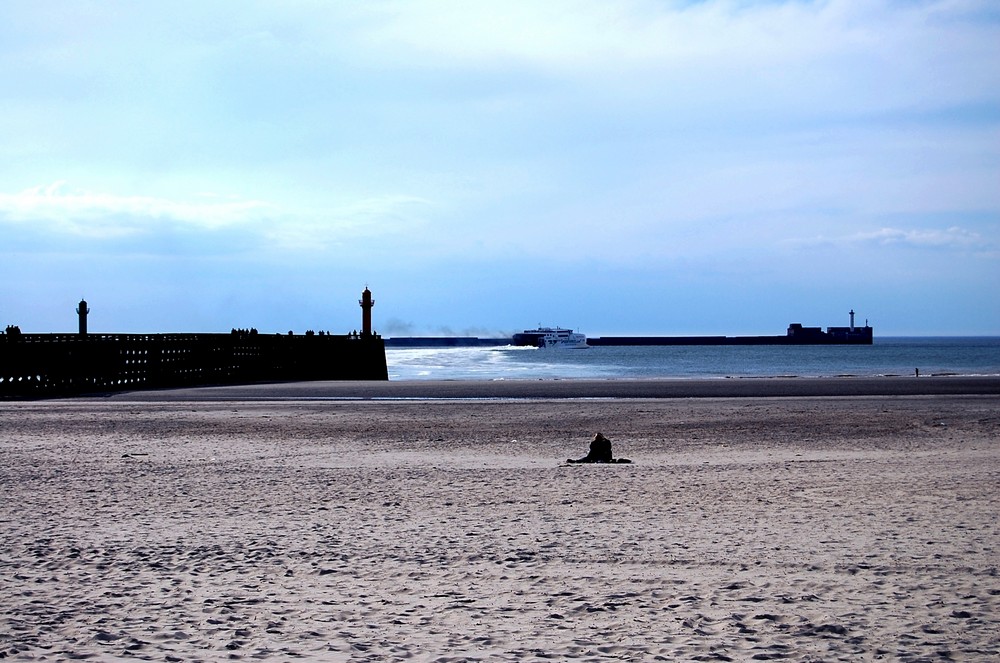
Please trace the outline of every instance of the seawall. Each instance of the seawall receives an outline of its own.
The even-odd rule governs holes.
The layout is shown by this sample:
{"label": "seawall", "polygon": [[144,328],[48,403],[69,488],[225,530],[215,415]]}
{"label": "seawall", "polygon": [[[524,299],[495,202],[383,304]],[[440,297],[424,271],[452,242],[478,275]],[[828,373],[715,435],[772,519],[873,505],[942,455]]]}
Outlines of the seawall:
{"label": "seawall", "polygon": [[456,347],[493,347],[510,345],[512,341],[509,337],[501,338],[457,337],[390,337],[385,339],[385,347],[396,348],[433,348]]}
{"label": "seawall", "polygon": [[716,346],[755,345],[872,345],[872,335],[838,336],[823,333],[822,335],[738,336],[671,336],[667,337],[649,336],[605,337],[587,338],[587,344],[591,346],[689,346],[693,345]]}

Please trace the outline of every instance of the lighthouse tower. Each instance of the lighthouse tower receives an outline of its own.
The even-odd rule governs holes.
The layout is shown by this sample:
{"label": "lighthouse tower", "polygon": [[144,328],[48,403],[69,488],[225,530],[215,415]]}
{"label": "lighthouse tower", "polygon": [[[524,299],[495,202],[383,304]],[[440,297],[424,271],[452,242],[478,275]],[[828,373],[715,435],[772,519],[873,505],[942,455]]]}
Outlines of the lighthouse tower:
{"label": "lighthouse tower", "polygon": [[87,316],[90,311],[88,307],[87,302],[82,298],[76,310],[79,316],[79,335],[86,336],[88,332],[87,329]]}
{"label": "lighthouse tower", "polygon": [[371,318],[371,310],[375,303],[372,298],[372,294],[368,288],[366,287],[362,294],[362,298],[359,303],[363,311],[362,324],[362,334],[369,337],[372,333]]}
{"label": "lighthouse tower", "polygon": [[850,317],[850,327],[851,331],[853,331],[855,327],[855,312],[852,307],[849,313]]}

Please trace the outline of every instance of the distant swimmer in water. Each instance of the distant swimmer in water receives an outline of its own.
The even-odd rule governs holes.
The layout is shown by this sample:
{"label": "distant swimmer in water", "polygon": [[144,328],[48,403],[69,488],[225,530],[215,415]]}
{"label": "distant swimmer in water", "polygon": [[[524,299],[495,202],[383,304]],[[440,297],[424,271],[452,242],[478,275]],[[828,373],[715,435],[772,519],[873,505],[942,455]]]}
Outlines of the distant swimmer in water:
{"label": "distant swimmer in water", "polygon": [[571,464],[584,463],[630,463],[631,461],[623,458],[615,459],[613,458],[611,441],[601,433],[597,433],[591,442],[589,452],[585,457],[578,459],[568,459],[567,462]]}

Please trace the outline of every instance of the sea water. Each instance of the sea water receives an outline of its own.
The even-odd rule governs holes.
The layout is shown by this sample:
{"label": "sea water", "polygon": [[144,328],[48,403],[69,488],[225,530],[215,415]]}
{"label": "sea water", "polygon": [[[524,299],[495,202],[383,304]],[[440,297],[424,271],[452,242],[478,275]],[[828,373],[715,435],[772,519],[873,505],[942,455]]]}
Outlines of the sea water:
{"label": "sea water", "polygon": [[1000,337],[888,337],[875,339],[872,345],[765,346],[602,346],[583,349],[545,349],[518,347],[387,348],[386,353],[390,380],[611,379],[724,378],[793,376],[798,377],[877,376],[923,375],[983,375],[1000,376]]}

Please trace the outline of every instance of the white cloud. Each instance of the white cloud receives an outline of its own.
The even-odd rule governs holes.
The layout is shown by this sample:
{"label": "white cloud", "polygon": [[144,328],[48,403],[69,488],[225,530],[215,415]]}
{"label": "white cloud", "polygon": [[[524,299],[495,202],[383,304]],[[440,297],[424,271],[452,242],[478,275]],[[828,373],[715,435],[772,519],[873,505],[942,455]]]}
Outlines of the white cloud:
{"label": "white cloud", "polygon": [[982,238],[978,233],[958,227],[950,227],[945,229],[915,230],[910,230],[895,228],[882,228],[876,231],[861,233],[845,239],[849,242],[875,243],[882,245],[905,245],[923,248],[967,249],[979,246],[982,242]]}
{"label": "white cloud", "polygon": [[68,189],[65,182],[59,181],[49,185],[33,187],[13,194],[0,193],[0,223],[28,223],[48,226],[51,231],[96,238],[125,236],[144,232],[153,223],[164,222],[212,230],[237,225],[273,214],[274,208],[266,203],[253,200],[218,200],[208,196],[196,202],[182,202],[144,196],[127,196]]}
{"label": "white cloud", "polygon": [[831,237],[819,236],[813,238],[792,240],[788,243],[794,246],[853,245],[899,246],[926,249],[936,249],[956,251],[984,251],[989,250],[988,242],[977,232],[956,226],[946,228],[932,229],[910,229],[887,227],[840,236]]}
{"label": "white cloud", "polygon": [[516,0],[501,3],[425,0],[367,4],[379,20],[358,32],[359,56],[397,67],[496,70],[514,68],[565,78],[592,80],[619,92],[626,88],[648,96],[669,91],[671,104],[685,106],[696,100],[742,99],[754,103],[788,104],[792,100],[819,109],[830,107],[880,109],[902,104],[954,102],[956,98],[997,98],[989,83],[997,81],[1000,52],[988,2],[972,0],[901,3],[890,0],[830,0],[823,2],[747,2],[731,0],[696,2],[555,0],[548,2]]}
{"label": "white cloud", "polygon": [[429,201],[414,196],[388,195],[360,199],[318,210],[293,210],[260,200],[247,200],[208,193],[199,194],[194,201],[180,201],[147,196],[130,196],[71,189],[61,181],[49,185],[32,187],[16,193],[0,193],[0,224],[28,225],[52,236],[73,236],[96,240],[148,236],[172,229],[198,233],[233,230],[258,239],[269,247],[290,250],[322,250],[352,238],[418,232],[423,223],[418,210],[429,205]]}

